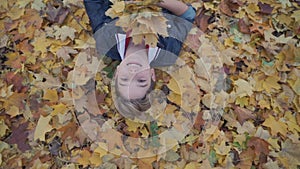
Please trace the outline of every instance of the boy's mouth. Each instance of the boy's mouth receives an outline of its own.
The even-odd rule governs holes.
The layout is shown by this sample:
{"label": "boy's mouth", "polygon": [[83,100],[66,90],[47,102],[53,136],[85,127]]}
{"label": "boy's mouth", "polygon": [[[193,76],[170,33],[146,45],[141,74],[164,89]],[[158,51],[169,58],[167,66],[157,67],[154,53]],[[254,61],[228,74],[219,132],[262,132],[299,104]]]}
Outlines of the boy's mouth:
{"label": "boy's mouth", "polygon": [[127,66],[132,66],[130,65],[137,66],[141,67],[143,66],[139,63],[135,62],[130,62],[132,63],[127,63]]}

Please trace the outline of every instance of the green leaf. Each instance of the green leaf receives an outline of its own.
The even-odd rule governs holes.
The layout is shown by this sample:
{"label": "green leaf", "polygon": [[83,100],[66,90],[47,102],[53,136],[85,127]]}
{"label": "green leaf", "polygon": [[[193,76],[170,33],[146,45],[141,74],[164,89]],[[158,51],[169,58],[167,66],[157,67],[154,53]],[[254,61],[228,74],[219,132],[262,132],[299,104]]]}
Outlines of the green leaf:
{"label": "green leaf", "polygon": [[119,64],[121,62],[118,61],[116,61],[112,63],[106,67],[102,69],[104,71],[108,73],[107,76],[108,78],[112,79],[114,75],[116,68]]}
{"label": "green leaf", "polygon": [[150,145],[153,147],[159,147],[160,145],[159,141],[158,132],[157,133],[158,129],[158,126],[156,121],[152,121],[150,124],[150,133],[152,137],[151,137],[150,141]]}
{"label": "green leaf", "polygon": [[217,162],[216,152],[214,150],[210,150],[209,157],[208,159],[211,167],[214,167]]}

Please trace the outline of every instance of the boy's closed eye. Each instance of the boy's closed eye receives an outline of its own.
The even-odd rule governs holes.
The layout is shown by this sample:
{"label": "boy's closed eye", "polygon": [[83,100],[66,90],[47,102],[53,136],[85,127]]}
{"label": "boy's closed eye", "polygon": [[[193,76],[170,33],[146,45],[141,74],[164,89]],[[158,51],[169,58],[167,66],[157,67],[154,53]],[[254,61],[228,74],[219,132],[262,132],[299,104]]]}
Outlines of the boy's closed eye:
{"label": "boy's closed eye", "polygon": [[143,79],[140,79],[136,80],[140,83],[143,83],[147,81],[148,80]]}
{"label": "boy's closed eye", "polygon": [[128,80],[128,78],[120,78],[121,81],[127,82]]}

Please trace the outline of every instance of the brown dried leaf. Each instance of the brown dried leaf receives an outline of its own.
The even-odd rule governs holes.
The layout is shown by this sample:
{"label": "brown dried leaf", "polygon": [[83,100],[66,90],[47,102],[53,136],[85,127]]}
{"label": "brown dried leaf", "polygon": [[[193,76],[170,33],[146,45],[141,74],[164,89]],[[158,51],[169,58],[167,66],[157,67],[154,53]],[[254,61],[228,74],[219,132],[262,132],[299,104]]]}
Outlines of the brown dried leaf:
{"label": "brown dried leaf", "polygon": [[242,152],[239,157],[240,161],[237,165],[236,167],[240,169],[251,169],[252,163],[254,161],[255,157],[255,151],[251,148],[247,147],[249,148],[243,151]]}
{"label": "brown dried leaf", "polygon": [[55,23],[62,24],[66,18],[68,16],[69,12],[68,8],[65,8],[61,6],[56,7],[52,5],[49,3],[47,3],[47,6],[46,11],[47,17],[46,17],[50,22]]}
{"label": "brown dried leaf", "polygon": [[253,137],[248,141],[247,146],[250,147],[254,147],[255,154],[258,156],[259,155],[262,153],[265,155],[268,155],[270,151],[268,147],[269,145],[270,144],[266,141],[258,137]]}
{"label": "brown dried leaf", "polygon": [[260,12],[264,14],[271,14],[274,8],[273,6],[272,8],[270,4],[266,4],[261,2],[258,2],[258,5],[260,9]]}
{"label": "brown dried leaf", "polygon": [[255,116],[252,111],[248,110],[248,109],[236,106],[234,106],[234,111],[237,115],[237,118],[240,124],[243,125],[244,122],[249,119],[255,119]]}
{"label": "brown dried leaf", "polygon": [[248,25],[245,23],[244,19],[239,19],[238,25],[239,31],[246,34],[250,34],[250,30]]}
{"label": "brown dried leaf", "polygon": [[201,31],[205,32],[208,28],[209,23],[208,22],[210,18],[210,16],[204,14],[204,12],[201,12],[200,14],[195,17],[195,21],[197,26],[198,26]]}
{"label": "brown dried leaf", "polygon": [[233,13],[228,5],[226,0],[222,0],[219,7],[220,7],[221,12],[223,12],[225,14],[229,16],[233,16]]}
{"label": "brown dried leaf", "polygon": [[204,112],[200,111],[197,116],[194,123],[194,128],[198,129],[197,130],[201,131],[202,127],[204,126],[205,122],[202,117],[203,117],[203,113]]}
{"label": "brown dried leaf", "polygon": [[17,144],[19,149],[23,152],[27,151],[25,150],[29,150],[32,148],[28,145],[27,140],[27,138],[29,134],[29,131],[28,133],[27,129],[29,122],[23,122],[25,123],[17,124],[19,126],[14,126],[11,128],[12,132],[12,133],[8,139],[9,140],[7,140],[9,144]]}

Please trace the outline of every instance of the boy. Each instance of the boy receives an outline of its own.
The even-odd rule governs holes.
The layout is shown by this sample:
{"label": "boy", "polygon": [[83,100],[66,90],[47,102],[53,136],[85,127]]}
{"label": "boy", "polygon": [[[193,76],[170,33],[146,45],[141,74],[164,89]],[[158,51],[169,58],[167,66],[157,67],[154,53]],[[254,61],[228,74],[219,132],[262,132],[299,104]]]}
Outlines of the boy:
{"label": "boy", "polygon": [[124,32],[120,27],[115,26],[115,20],[105,15],[105,12],[109,9],[112,4],[109,0],[84,0],[85,7],[90,20],[96,42],[96,47],[99,54],[103,54],[115,60],[121,60],[120,64],[117,68],[115,75],[115,91],[116,95],[115,104],[121,114],[131,114],[130,119],[151,107],[149,95],[154,86],[155,76],[153,67],[169,66],[175,63],[182,46],[182,43],[190,30],[196,14],[195,9],[182,2],[175,0],[164,0],[158,3],[157,5],[163,8],[163,12],[167,15],[164,16],[168,19],[168,31],[169,37],[165,37],[159,36],[159,44],[155,47],[149,47],[144,44],[134,44],[128,36],[128,32]]}

